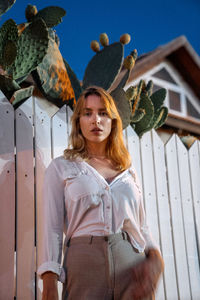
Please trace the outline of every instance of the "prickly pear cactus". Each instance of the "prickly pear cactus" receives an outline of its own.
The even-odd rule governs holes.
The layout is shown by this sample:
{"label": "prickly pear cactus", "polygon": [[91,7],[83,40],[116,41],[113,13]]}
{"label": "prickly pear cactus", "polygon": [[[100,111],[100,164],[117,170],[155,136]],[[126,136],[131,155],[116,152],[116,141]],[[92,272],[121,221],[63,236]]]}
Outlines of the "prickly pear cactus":
{"label": "prickly pear cactus", "polygon": [[100,50],[100,44],[96,41],[91,41],[91,48],[97,53],[91,60],[86,68],[83,80],[83,89],[87,88],[88,86],[93,85],[99,86],[107,90],[109,89],[117,77],[121,69],[123,64],[124,48],[124,44],[130,42],[130,37],[127,33],[120,38],[120,42],[116,42],[109,45],[109,41],[108,37],[106,33],[102,33],[100,36],[100,42],[104,49]]}
{"label": "prickly pear cactus", "polygon": [[129,97],[132,109],[131,124],[136,132],[140,137],[146,132],[152,129],[156,129],[163,125],[166,120],[168,113],[168,109],[163,106],[166,95],[166,89],[161,89],[152,94],[153,86],[153,82],[149,81],[147,85],[145,83],[142,79],[137,87],[130,87],[126,92]]}

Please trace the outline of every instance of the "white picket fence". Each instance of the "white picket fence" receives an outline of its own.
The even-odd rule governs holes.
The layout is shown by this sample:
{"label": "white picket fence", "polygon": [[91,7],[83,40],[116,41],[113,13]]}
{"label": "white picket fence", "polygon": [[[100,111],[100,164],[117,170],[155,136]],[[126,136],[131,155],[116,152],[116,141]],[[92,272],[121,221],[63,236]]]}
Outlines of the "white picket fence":
{"label": "white picket fence", "polygon": [[[69,121],[72,111],[64,105],[60,110],[43,99],[32,97],[25,102],[15,111],[4,95],[0,91],[0,243],[1,247],[0,254],[0,300],[10,300],[15,298],[19,300],[41,300],[42,284],[36,275],[36,270],[40,260],[42,234],[41,230],[42,220],[41,216],[42,208],[42,187],[44,172],[53,157],[61,155],[67,146],[70,129]],[[200,300],[200,267],[199,263],[200,251],[200,145],[197,140],[188,151],[177,135],[173,135],[165,146],[155,131],[148,132],[140,140],[130,126],[124,132],[124,136],[135,167],[141,179],[143,186],[146,215],[153,235],[159,244],[165,261],[165,271],[156,295],[156,300]]]}

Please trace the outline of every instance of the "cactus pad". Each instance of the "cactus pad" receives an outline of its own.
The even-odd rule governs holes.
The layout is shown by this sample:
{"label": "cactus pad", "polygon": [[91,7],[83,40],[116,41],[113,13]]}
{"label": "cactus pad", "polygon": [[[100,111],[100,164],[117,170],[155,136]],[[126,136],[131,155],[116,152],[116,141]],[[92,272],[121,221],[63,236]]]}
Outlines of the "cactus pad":
{"label": "cactus pad", "polygon": [[75,96],[74,91],[71,84],[62,56],[55,41],[50,38],[50,42],[49,46],[48,51],[42,62],[32,74],[35,81],[40,89],[47,99],[54,103],[60,107],[65,103],[72,99],[73,99],[75,104]]}
{"label": "cactus pad", "polygon": [[155,114],[155,115],[154,119],[156,120],[154,124],[154,129],[156,129],[162,126],[165,122],[167,118],[168,114],[168,108],[166,107],[162,107],[161,109],[156,111]]}
{"label": "cactus pad", "polygon": [[[16,41],[17,43],[18,37],[18,29],[16,24],[11,18],[4,23],[0,29],[0,65],[4,67],[10,65],[14,60],[16,56],[17,48]],[[8,52],[10,53],[11,57],[9,57]]]}
{"label": "cactus pad", "polygon": [[154,114],[154,107],[150,99],[146,94],[142,93],[140,98],[139,109],[143,109],[145,110],[145,114],[143,118],[138,122],[135,125],[135,130],[137,134],[141,137],[143,133],[144,133],[150,130],[149,126]]}
{"label": "cactus pad", "polygon": [[167,91],[165,90],[167,89],[162,88],[154,92],[151,96],[151,100],[154,106],[155,110],[159,109],[164,103]]}
{"label": "cactus pad", "polygon": [[36,68],[38,64],[42,61],[47,51],[49,42],[48,31],[46,26],[42,19],[38,19],[32,23],[27,27],[25,29],[20,36],[17,43],[18,49],[18,53],[16,58],[12,66],[8,69],[8,73],[15,79],[22,77],[29,73]]}
{"label": "cactus pad", "polygon": [[77,78],[75,74],[69,65],[66,61],[67,60],[63,59],[65,66],[71,82],[71,84],[75,94],[75,98],[78,99],[83,90],[80,84],[80,82]]}
{"label": "cactus pad", "polygon": [[13,105],[16,109],[16,105],[18,108],[18,106],[23,103],[21,102],[32,96],[33,90],[34,90],[34,86],[28,86],[30,87],[20,89],[14,92],[14,93],[11,99],[10,100],[10,101]]}
{"label": "cactus pad", "polygon": [[123,89],[118,87],[119,88],[117,88],[111,92],[111,95],[113,98],[117,107],[118,111],[122,121],[123,129],[125,129],[130,123],[131,112],[129,100],[127,99],[125,91]]}
{"label": "cactus pad", "polygon": [[63,8],[55,6],[50,6],[43,9],[38,11],[38,12],[33,19],[34,20],[40,18],[42,18],[46,24],[47,27],[50,28],[55,26],[62,22],[62,16],[63,18],[66,14],[66,12]]}
{"label": "cactus pad", "polygon": [[108,90],[118,74],[121,68],[122,64],[124,50],[123,46],[119,41],[108,46],[106,46],[100,51],[96,53],[96,54],[89,63],[85,71],[84,77],[83,80],[83,87],[84,89],[91,85],[93,85],[100,86],[106,90]]}
{"label": "cactus pad", "polygon": [[10,9],[15,2],[17,0],[1,0],[0,3],[0,16],[4,14],[6,11]]}

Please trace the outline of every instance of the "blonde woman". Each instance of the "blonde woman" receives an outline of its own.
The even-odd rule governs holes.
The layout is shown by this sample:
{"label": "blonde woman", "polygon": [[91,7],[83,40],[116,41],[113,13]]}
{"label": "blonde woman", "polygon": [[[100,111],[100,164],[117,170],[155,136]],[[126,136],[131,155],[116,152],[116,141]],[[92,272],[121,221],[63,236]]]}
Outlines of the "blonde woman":
{"label": "blonde woman", "polygon": [[[157,246],[152,239],[146,223],[141,188],[135,171],[131,166],[131,158],[123,142],[122,123],[114,102],[111,96],[100,87],[89,87],[81,95],[76,105],[72,118],[72,129],[69,148],[64,151],[64,155],[53,160],[46,171],[44,186],[44,201],[45,209],[44,222],[45,226],[44,247],[44,261],[38,271],[43,280],[43,300],[58,300],[57,280],[63,281],[63,300],[107,300],[152,299],[159,277],[163,270],[163,261]],[[63,246],[63,231],[65,235],[64,252],[64,260],[61,267],[61,257]]]}

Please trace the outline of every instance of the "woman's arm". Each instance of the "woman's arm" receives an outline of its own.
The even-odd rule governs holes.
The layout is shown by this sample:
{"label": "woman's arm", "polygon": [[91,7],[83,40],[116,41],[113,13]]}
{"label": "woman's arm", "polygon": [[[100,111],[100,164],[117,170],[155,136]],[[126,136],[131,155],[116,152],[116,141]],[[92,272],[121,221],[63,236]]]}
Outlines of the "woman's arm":
{"label": "woman's arm", "polygon": [[43,283],[43,289],[42,300],[58,300],[58,291],[57,287],[58,275],[52,272],[46,272],[42,275]]}
{"label": "woman's arm", "polygon": [[155,290],[156,290],[159,279],[164,269],[164,262],[158,249],[151,248],[146,251],[146,258],[143,262],[138,264],[134,267],[132,271],[133,285],[132,287],[133,291],[133,298],[134,300],[138,300],[142,299],[146,297],[149,297],[154,294]]}

